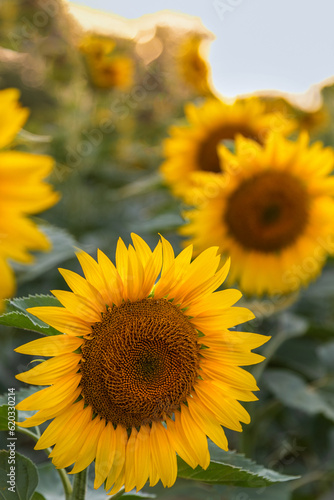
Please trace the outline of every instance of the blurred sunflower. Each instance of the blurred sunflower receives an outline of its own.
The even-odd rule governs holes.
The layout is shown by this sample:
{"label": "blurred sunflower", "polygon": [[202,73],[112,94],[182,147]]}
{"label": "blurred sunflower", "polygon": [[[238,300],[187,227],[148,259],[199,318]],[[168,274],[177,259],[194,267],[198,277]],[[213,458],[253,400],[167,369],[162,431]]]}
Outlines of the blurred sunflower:
{"label": "blurred sunflower", "polygon": [[[15,290],[15,281],[13,272],[8,262],[9,259],[23,263],[30,263],[34,258],[28,253],[33,250],[47,250],[51,247],[48,239],[28,216],[42,211],[52,206],[58,201],[59,197],[43,179],[49,175],[53,166],[53,160],[49,157],[5,149],[13,140],[25,122],[28,116],[28,110],[21,107],[18,101],[19,97],[19,91],[13,88],[0,91],[0,146],[1,150],[0,155],[0,273],[1,278],[0,287],[0,299],[12,296]],[[2,305],[0,300],[0,310]]]}
{"label": "blurred sunflower", "polygon": [[88,34],[84,36],[79,45],[79,48],[81,52],[91,59],[93,59],[96,61],[100,61],[103,57],[108,55],[112,52],[116,45],[114,41],[110,39],[102,37],[97,36],[92,34]]}
{"label": "blurred sunflower", "polygon": [[133,82],[134,65],[132,60],[126,56],[113,54],[116,45],[114,41],[110,39],[101,37],[94,35],[87,35],[81,42],[79,46],[80,51],[85,55],[90,78],[93,86],[103,89],[112,89],[110,88],[124,89],[128,88]]}
{"label": "blurred sunflower", "polygon": [[280,132],[285,135],[290,133],[295,127],[295,123],[279,112],[267,113],[264,104],[257,97],[247,99],[237,100],[232,104],[228,104],[222,101],[214,99],[208,99],[200,108],[191,103],[185,107],[185,112],[188,122],[187,126],[175,126],[170,128],[171,137],[165,140],[164,145],[165,162],[160,167],[164,178],[176,195],[184,194],[184,187],[191,185],[191,172],[204,171],[218,173],[224,171],[224,165],[218,155],[218,147],[220,143],[229,143],[234,140],[238,134],[251,138],[262,144],[270,131]]}
{"label": "blurred sunflower", "polygon": [[320,130],[328,126],[330,121],[330,116],[324,105],[321,106],[313,111],[307,111],[293,105],[286,98],[281,97],[264,96],[260,98],[264,102],[266,111],[271,113],[276,112],[282,113],[295,121],[299,130],[308,132],[311,134]]}
{"label": "blurred sunflower", "polygon": [[194,89],[198,94],[203,95],[212,94],[208,80],[210,72],[208,63],[202,55],[201,52],[201,48],[203,41],[199,35],[193,34],[185,39],[180,45],[176,57],[177,64],[179,72],[183,80],[187,83],[189,87]]}
{"label": "blurred sunflower", "polygon": [[[329,148],[323,148],[320,142],[308,146],[308,133],[303,133],[295,143],[277,135],[270,136],[264,147],[240,136],[236,139],[236,151],[235,156],[222,145],[219,151],[224,164],[233,164],[233,174],[210,175],[202,173],[197,176],[198,187],[194,188],[194,195],[200,202],[196,209],[187,211],[185,215],[189,222],[181,228],[181,233],[189,237],[197,252],[213,244],[219,245],[220,251],[230,256],[234,264],[230,277],[230,283],[239,282],[241,290],[248,294],[284,294],[294,291],[307,284],[318,275],[324,264],[327,253],[334,253],[334,246],[332,240],[334,236],[334,177],[330,175],[334,165],[333,151]],[[199,196],[203,188],[209,195]]]}
{"label": "blurred sunflower", "polygon": [[266,336],[227,329],[255,317],[247,308],[231,307],[242,295],[238,290],[226,290],[213,293],[224,280],[228,272],[228,262],[217,272],[220,262],[217,247],[208,249],[190,263],[193,249],[189,246],[175,258],[172,247],[163,237],[153,252],[141,238],[132,233],[133,246],[126,247],[120,238],[116,252],[116,266],[98,249],[98,262],[82,251],[78,256],[85,278],[67,270],[59,270],[73,291],[52,291],[64,307],[33,307],[28,311],[64,334],[36,340],[16,349],[20,353],[54,356],[16,378],[28,383],[51,386],[30,396],[16,406],[20,410],[40,410],[20,425],[26,427],[34,426],[54,417],[36,445],[38,450],[56,444],[50,455],[56,467],[67,467],[75,463],[71,473],[82,471],[95,459],[95,489],[105,481],[105,488],[113,495],[125,484],[125,491],[142,488],[148,479],[153,487],[160,479],[164,486],[172,486],[176,479],[177,471],[176,452],[194,469],[198,464],[207,469],[210,460],[206,435],[226,451],[228,443],[222,426],[242,432],[241,422],[248,423],[251,418],[238,401],[249,401],[257,399],[252,392],[258,390],[253,375],[239,367],[260,362],[263,357],[250,351],[268,340]]}

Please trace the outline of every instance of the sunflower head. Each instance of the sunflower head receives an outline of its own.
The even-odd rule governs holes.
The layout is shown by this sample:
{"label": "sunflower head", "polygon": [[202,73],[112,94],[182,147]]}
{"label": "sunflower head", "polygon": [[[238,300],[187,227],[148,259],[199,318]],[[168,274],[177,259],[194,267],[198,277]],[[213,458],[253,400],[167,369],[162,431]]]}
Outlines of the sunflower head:
{"label": "sunflower head", "polygon": [[116,44],[113,40],[108,38],[99,36],[92,34],[88,34],[81,39],[79,46],[79,50],[88,58],[95,61],[100,61],[104,57],[109,55],[114,49]]}
{"label": "sunflower head", "polygon": [[12,296],[15,290],[15,281],[13,272],[8,262],[9,259],[23,263],[30,263],[33,259],[29,251],[38,250],[47,250],[51,247],[46,237],[29,217],[50,207],[58,201],[59,197],[44,180],[51,172],[53,167],[53,162],[50,157],[15,151],[9,149],[11,143],[24,124],[29,114],[28,110],[20,106],[18,89],[10,89],[0,91],[0,238],[0,310],[2,306],[1,299]]}
{"label": "sunflower head", "polygon": [[291,142],[279,135],[272,135],[263,146],[251,140],[239,137],[236,142],[236,153],[232,153],[224,147],[220,147],[220,155],[227,168],[225,174],[210,176],[203,174],[197,179],[193,197],[198,205],[195,209],[187,212],[186,216],[189,222],[181,229],[182,233],[190,237],[197,252],[208,245],[217,244],[221,251],[231,256],[234,264],[230,277],[231,282],[238,281],[242,290],[249,294],[261,295],[266,292],[271,295],[294,292],[318,275],[325,261],[326,254],[334,251],[332,240],[334,233],[332,221],[334,214],[334,183],[331,174],[334,163],[333,151],[318,143],[308,146],[308,136],[304,132],[296,142]]}
{"label": "sunflower head", "polygon": [[207,95],[211,93],[210,87],[208,80],[210,73],[210,69],[207,61],[202,52],[203,44],[203,38],[197,34],[193,34],[188,37],[180,44],[176,58],[179,74],[187,85],[201,95]]}
{"label": "sunflower head", "polygon": [[55,445],[50,456],[57,467],[67,467],[73,464],[72,474],[82,470],[95,460],[95,488],[105,482],[106,489],[114,493],[125,484],[125,491],[142,488],[148,479],[153,486],[161,479],[164,486],[172,486],[177,476],[176,453],[194,468],[199,465],[206,469],[210,461],[207,436],[223,449],[227,449],[227,440],[222,426],[241,432],[241,422],[249,423],[249,416],[239,402],[257,399],[252,392],[257,390],[256,382],[250,373],[239,367],[260,362],[263,357],[250,351],[266,342],[268,337],[228,329],[254,317],[248,309],[232,306],[242,295],[236,290],[215,291],[225,279],[229,268],[228,262],[221,267],[216,247],[208,249],[191,262],[192,248],[188,247],[176,257],[170,244],[163,237],[153,252],[142,239],[132,234],[133,244],[127,248],[120,239],[116,251],[116,266],[99,250],[97,262],[84,251],[78,254],[84,278],[70,271],[60,270],[72,291],[52,291],[63,307],[35,307],[28,311],[60,331],[60,335],[34,341],[17,349],[21,353],[43,355],[52,358],[16,377],[27,383],[50,386],[36,393],[17,405],[18,410],[39,410],[36,414],[19,424],[25,427],[36,425],[53,418],[35,447],[39,449]]}
{"label": "sunflower head", "polygon": [[161,166],[162,175],[175,194],[184,197],[188,189],[193,183],[193,172],[207,172],[220,173],[225,171],[227,167],[222,157],[218,153],[219,144],[232,145],[238,135],[252,139],[262,145],[269,133],[280,133],[287,136],[296,126],[295,122],[285,117],[284,113],[276,112],[266,112],[264,103],[255,97],[247,99],[238,99],[232,105],[216,99],[208,99],[200,108],[192,104],[188,104],[185,109],[186,118],[189,123],[185,126],[175,126],[170,129],[170,138],[166,139],[164,145],[165,162]]}
{"label": "sunflower head", "polygon": [[89,64],[90,77],[93,84],[95,86],[102,89],[112,89],[110,88],[125,89],[130,87],[133,81],[133,63],[131,59],[125,56],[116,56],[102,58],[99,62]]}
{"label": "sunflower head", "polygon": [[133,62],[129,57],[116,54],[114,51],[116,44],[113,40],[108,38],[90,34],[83,38],[79,46],[80,51],[85,55],[88,70],[91,82],[96,87],[102,89],[125,89],[132,85],[133,79],[134,67]]}

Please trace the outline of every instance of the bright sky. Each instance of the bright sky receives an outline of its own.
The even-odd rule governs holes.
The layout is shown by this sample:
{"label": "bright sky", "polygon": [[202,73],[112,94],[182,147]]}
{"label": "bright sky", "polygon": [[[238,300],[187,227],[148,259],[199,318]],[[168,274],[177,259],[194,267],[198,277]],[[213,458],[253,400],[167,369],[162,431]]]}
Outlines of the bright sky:
{"label": "bright sky", "polygon": [[333,27],[334,11],[334,0],[139,0],[77,0],[72,3],[114,13],[124,17],[133,19],[145,14],[167,9],[200,17],[205,27],[212,31],[216,38],[212,43],[209,58],[212,68],[214,85],[221,94],[229,96],[261,90],[272,89],[296,93],[305,91],[312,85],[334,75],[334,31]]}

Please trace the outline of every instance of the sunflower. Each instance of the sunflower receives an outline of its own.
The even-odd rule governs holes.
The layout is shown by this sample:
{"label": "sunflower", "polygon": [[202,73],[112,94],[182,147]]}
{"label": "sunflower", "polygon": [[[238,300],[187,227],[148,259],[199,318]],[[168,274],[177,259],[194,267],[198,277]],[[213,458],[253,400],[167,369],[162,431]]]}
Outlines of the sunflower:
{"label": "sunflower", "polygon": [[201,52],[203,41],[199,35],[193,34],[185,39],[180,45],[176,56],[176,60],[179,73],[184,82],[191,88],[201,95],[212,94],[208,80],[210,73],[210,69],[208,63]]}
{"label": "sunflower", "polygon": [[130,87],[133,81],[133,63],[131,59],[125,56],[116,56],[104,58],[100,61],[89,65],[90,74],[91,80],[94,86],[104,89],[117,88],[122,90]]}
{"label": "sunflower", "polygon": [[110,39],[91,34],[83,38],[79,46],[80,51],[85,55],[87,65],[91,81],[94,86],[103,89],[108,89],[112,88],[125,89],[132,85],[134,71],[133,62],[129,57],[121,55],[114,54],[116,43]]}
{"label": "sunflower", "polygon": [[40,449],[55,445],[50,455],[56,467],[67,467],[74,463],[71,473],[78,473],[95,460],[95,489],[102,484],[114,494],[125,484],[125,491],[142,488],[148,479],[153,487],[160,479],[164,486],[172,486],[176,479],[177,471],[176,453],[194,469],[198,464],[207,469],[210,460],[206,435],[225,451],[228,445],[222,426],[238,431],[242,430],[240,422],[249,423],[250,417],[238,401],[250,401],[258,399],[251,392],[258,390],[253,375],[239,367],[260,362],[263,357],[250,351],[269,339],[257,334],[233,331],[228,329],[255,316],[246,308],[232,306],[242,294],[234,289],[215,292],[228,274],[229,262],[218,270],[220,262],[217,247],[206,250],[191,263],[192,247],[185,248],[176,258],[170,244],[162,237],[153,252],[139,236],[132,234],[133,246],[126,247],[120,238],[116,251],[116,267],[99,249],[97,262],[85,252],[77,253],[85,278],[67,270],[59,270],[72,291],[52,291],[64,307],[33,307],[29,312],[60,331],[61,335],[35,340],[15,350],[21,353],[52,357],[16,378],[27,383],[52,386],[30,396],[16,406],[18,410],[40,410],[20,425],[26,427],[38,425],[49,419],[53,419],[35,446]]}
{"label": "sunflower", "polygon": [[[0,286],[0,299],[13,295],[15,287],[14,275],[7,259],[11,259],[23,263],[30,263],[33,259],[28,251],[35,250],[48,250],[50,246],[48,239],[28,217],[28,215],[37,213],[50,207],[58,201],[58,195],[52,191],[51,186],[42,181],[52,170],[53,162],[50,157],[3,149],[10,144],[27,119],[29,111],[19,105],[19,91],[15,89],[7,89],[0,92],[0,146],[1,150],[0,155],[0,270],[1,281]],[[0,309],[3,307],[0,300]]]}
{"label": "sunflower", "polygon": [[220,251],[230,256],[234,265],[229,278],[231,283],[239,282],[241,290],[248,294],[283,294],[292,292],[307,284],[319,274],[328,253],[334,253],[334,177],[330,175],[334,164],[333,150],[323,147],[319,142],[309,146],[309,137],[304,131],[296,142],[292,142],[281,136],[272,134],[264,146],[240,136],[236,139],[236,151],[235,156],[222,145],[220,152],[223,162],[231,165],[230,174],[213,175],[201,173],[197,177],[193,195],[198,201],[197,207],[184,213],[189,222],[181,228],[181,233],[189,236],[197,252],[210,245],[219,245]]}
{"label": "sunflower", "polygon": [[254,98],[236,100],[232,105],[216,99],[209,99],[199,108],[190,102],[185,108],[185,114],[189,124],[185,126],[175,126],[170,128],[171,137],[166,139],[164,143],[164,153],[166,160],[161,166],[161,172],[165,180],[175,194],[179,195],[184,192],[184,188],[190,185],[192,172],[201,171],[219,173],[223,171],[225,167],[218,155],[218,147],[221,142],[229,143],[234,140],[238,134],[251,138],[262,144],[270,131],[280,132],[285,135],[291,132],[295,127],[295,123],[279,112],[267,113],[263,102],[254,97]]}
{"label": "sunflower", "polygon": [[79,50],[84,54],[91,59],[96,61],[100,61],[104,57],[110,54],[114,49],[116,44],[113,40],[108,38],[99,36],[92,34],[88,34],[84,36],[79,45]]}
{"label": "sunflower", "polygon": [[281,112],[295,121],[299,130],[308,132],[311,134],[316,133],[329,126],[330,118],[328,111],[323,104],[313,111],[304,110],[299,107],[295,106],[283,97],[271,96],[262,96],[261,99],[264,103],[267,112]]}

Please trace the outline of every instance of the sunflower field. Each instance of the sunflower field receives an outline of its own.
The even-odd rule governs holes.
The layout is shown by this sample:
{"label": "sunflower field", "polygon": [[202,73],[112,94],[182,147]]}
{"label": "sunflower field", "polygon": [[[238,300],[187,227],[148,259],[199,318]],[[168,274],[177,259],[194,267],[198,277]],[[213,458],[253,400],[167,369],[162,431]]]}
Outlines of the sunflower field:
{"label": "sunflower field", "polygon": [[215,89],[208,60],[209,47],[215,37],[198,20],[166,11],[130,20],[73,5],[64,0],[1,0],[0,7],[0,415],[0,498],[6,500],[104,500],[108,498],[235,500],[332,500],[334,494],[334,79],[315,86],[299,98],[278,91],[224,98]]}

